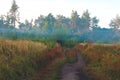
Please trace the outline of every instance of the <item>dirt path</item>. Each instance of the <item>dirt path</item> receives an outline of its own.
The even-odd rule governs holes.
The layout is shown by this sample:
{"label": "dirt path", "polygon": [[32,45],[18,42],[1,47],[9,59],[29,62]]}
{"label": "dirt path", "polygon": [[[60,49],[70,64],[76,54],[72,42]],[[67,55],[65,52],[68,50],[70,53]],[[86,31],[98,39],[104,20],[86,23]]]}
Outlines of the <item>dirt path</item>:
{"label": "dirt path", "polygon": [[85,65],[83,60],[80,54],[78,52],[77,55],[78,61],[77,62],[72,64],[71,62],[71,64],[69,63],[65,64],[62,69],[61,72],[61,79],[59,80],[88,80],[84,74],[83,71],[83,69],[82,69],[84,66]]}

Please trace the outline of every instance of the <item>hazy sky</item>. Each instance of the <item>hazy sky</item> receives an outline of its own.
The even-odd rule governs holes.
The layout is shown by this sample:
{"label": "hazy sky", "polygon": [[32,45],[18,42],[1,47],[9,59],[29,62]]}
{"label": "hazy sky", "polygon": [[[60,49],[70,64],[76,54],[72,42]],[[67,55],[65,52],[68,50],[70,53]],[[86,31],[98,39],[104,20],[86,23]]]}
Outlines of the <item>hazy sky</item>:
{"label": "hazy sky", "polygon": [[[32,18],[34,19],[37,18],[40,14],[44,15],[48,15],[46,14],[51,13],[55,16],[59,14],[61,14],[67,17],[70,17],[71,15],[72,10],[76,10],[80,16],[81,16],[83,12],[87,9],[89,10],[90,14],[91,17],[96,16],[97,16],[97,17],[100,21],[99,25],[102,27],[108,27],[111,19],[112,19],[118,14],[120,14],[120,0],[16,0],[16,2],[20,8],[19,9],[21,21],[24,21],[26,19],[30,20]],[[0,0],[0,15],[2,14],[6,14],[10,9],[12,1],[13,0]]]}

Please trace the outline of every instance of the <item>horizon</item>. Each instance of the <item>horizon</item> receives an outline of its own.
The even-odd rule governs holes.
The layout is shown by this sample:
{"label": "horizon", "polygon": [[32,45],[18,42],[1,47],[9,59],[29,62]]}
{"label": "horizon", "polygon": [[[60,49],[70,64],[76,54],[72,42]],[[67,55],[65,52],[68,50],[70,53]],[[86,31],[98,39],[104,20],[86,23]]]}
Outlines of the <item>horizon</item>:
{"label": "horizon", "polygon": [[[118,0],[112,0],[108,1],[110,0],[102,1],[104,0],[99,1],[91,0],[86,0],[82,1],[82,0],[81,1],[77,0],[68,0],[70,1],[66,0],[67,1],[61,0],[62,1],[54,0],[43,0],[45,1],[39,0],[16,0],[16,2],[19,7],[18,11],[20,12],[20,16],[21,22],[25,21],[25,19],[29,20],[33,19],[37,19],[37,17],[39,17],[41,15],[47,16],[50,12],[51,13],[56,17],[56,15],[64,15],[66,17],[71,17],[72,10],[73,10],[77,11],[80,16],[81,16],[84,11],[88,9],[89,12],[91,17],[96,16],[99,20],[99,26],[103,28],[103,27],[108,28],[109,28],[109,24],[111,20],[111,19],[115,18],[118,13],[118,15],[120,14],[119,7],[120,7],[119,4],[120,1]],[[3,0],[5,1],[0,0],[3,3],[0,3],[0,15],[6,15],[9,11],[11,7],[12,3],[13,0]]]}

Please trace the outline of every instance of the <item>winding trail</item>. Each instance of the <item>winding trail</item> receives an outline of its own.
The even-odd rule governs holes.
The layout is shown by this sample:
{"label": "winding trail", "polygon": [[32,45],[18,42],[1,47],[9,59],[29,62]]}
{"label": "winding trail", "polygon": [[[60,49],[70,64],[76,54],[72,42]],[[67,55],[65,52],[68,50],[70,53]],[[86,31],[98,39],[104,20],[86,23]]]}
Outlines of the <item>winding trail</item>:
{"label": "winding trail", "polygon": [[66,63],[63,67],[61,71],[61,79],[59,80],[88,80],[86,76],[84,75],[83,68],[85,65],[85,64],[80,54],[78,53],[76,53],[78,61],[75,63]]}

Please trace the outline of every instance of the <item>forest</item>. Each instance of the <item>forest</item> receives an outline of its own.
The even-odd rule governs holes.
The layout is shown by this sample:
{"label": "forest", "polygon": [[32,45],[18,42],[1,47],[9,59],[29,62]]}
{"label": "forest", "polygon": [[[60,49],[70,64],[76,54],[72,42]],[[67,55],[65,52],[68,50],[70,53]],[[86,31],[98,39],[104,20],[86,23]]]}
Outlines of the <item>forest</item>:
{"label": "forest", "polygon": [[95,16],[93,17],[91,17],[89,11],[87,10],[84,11],[82,15],[79,15],[77,12],[77,11],[72,10],[71,17],[66,17],[62,15],[58,15],[55,17],[50,12],[47,16],[41,15],[36,19],[35,20],[31,19],[31,21],[30,21],[26,19],[25,22],[20,22],[20,19],[19,14],[20,14],[18,6],[15,1],[14,1],[9,12],[8,11],[7,15],[1,15],[0,18],[0,39],[29,39],[33,40],[44,39],[51,39],[56,41],[58,40],[65,41],[69,40],[70,41],[76,40],[74,41],[83,42],[100,43],[116,43],[120,41],[120,35],[119,37],[120,30],[119,32],[120,22],[120,17],[118,14],[115,19],[111,20],[110,24],[110,28],[101,28],[98,24],[100,20]]}

